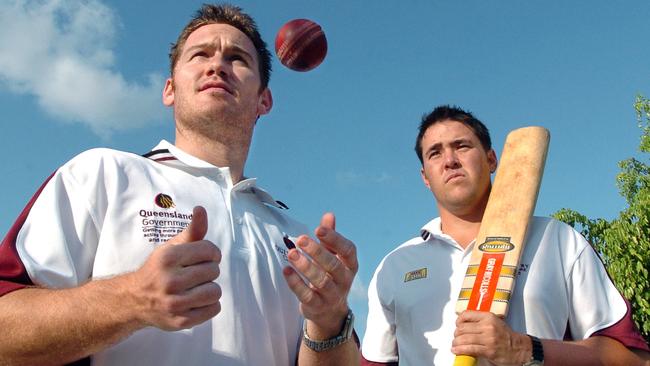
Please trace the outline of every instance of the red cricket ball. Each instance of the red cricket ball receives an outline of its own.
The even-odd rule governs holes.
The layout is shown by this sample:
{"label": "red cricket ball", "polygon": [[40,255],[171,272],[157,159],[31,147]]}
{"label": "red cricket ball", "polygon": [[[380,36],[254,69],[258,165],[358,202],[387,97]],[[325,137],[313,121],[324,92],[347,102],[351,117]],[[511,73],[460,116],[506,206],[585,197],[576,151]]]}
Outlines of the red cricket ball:
{"label": "red cricket ball", "polygon": [[277,34],[275,41],[275,51],[281,63],[292,70],[299,71],[308,71],[313,69],[319,65],[325,58],[327,51],[327,41],[324,33],[319,24],[307,19],[295,19],[288,22],[282,26]]}

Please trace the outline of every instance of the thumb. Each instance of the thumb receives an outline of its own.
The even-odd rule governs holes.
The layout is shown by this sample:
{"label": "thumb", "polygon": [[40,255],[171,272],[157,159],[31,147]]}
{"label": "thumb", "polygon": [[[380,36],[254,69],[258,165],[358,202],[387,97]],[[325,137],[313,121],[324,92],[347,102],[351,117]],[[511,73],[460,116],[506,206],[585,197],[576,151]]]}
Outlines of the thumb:
{"label": "thumb", "polygon": [[196,206],[193,210],[192,222],[181,232],[169,240],[168,243],[175,244],[187,243],[202,240],[206,235],[208,227],[207,211],[201,206]]}

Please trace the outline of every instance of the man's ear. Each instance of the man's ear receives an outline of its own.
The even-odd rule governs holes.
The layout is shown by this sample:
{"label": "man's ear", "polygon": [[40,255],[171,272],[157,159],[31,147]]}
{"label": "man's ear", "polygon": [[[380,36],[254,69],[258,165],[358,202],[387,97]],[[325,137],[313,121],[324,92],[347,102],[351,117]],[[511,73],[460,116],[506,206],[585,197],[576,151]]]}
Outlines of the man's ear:
{"label": "man's ear", "polygon": [[425,174],[423,166],[420,171],[421,175],[421,177],[425,186],[430,190],[431,190],[431,187],[429,182]]}
{"label": "man's ear", "polygon": [[169,107],[174,105],[174,91],[173,82],[171,78],[168,78],[163,89],[162,96],[162,101],[164,105]]}
{"label": "man's ear", "polygon": [[269,88],[265,88],[260,94],[258,101],[257,112],[258,117],[269,113],[272,109],[273,101],[271,90]]}
{"label": "man's ear", "polygon": [[492,149],[490,149],[487,154],[488,162],[490,168],[490,172],[493,173],[496,171],[498,163],[495,151]]}

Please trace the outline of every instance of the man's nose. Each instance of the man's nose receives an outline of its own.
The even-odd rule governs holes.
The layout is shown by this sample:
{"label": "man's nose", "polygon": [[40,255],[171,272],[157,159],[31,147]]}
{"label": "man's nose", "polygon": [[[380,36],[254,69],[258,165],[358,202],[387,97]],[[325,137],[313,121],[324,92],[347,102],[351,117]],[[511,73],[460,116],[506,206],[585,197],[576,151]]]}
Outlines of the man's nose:
{"label": "man's nose", "polygon": [[456,168],[460,166],[460,162],[456,153],[454,150],[447,150],[444,155],[444,159],[445,167],[448,168]]}
{"label": "man's nose", "polygon": [[212,76],[217,75],[222,78],[226,78],[228,75],[228,66],[224,59],[221,55],[217,53],[212,57],[210,58],[208,67],[207,72],[207,76]]}

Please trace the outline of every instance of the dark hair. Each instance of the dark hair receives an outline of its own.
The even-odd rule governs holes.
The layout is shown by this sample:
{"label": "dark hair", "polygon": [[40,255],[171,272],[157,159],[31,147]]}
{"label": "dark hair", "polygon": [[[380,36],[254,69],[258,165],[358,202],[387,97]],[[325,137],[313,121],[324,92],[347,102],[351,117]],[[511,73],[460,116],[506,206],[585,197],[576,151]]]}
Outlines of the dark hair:
{"label": "dark hair", "polygon": [[436,123],[448,120],[456,121],[464,124],[472,130],[479,140],[485,151],[489,151],[492,147],[489,132],[486,126],[479,120],[472,115],[469,111],[465,111],[457,106],[442,105],[437,107],[431,112],[423,116],[421,123],[419,127],[419,132],[416,140],[415,151],[421,163],[423,163],[422,148],[422,139],[427,129]]}
{"label": "dark hair", "polygon": [[182,51],[184,45],[190,34],[200,27],[208,24],[219,23],[231,25],[245,34],[252,42],[257,52],[259,61],[259,70],[261,81],[261,90],[265,89],[268,85],[270,79],[271,69],[271,54],[261,36],[257,28],[255,21],[239,7],[228,4],[216,5],[208,4],[204,4],[196,13],[192,19],[185,27],[180,34],[175,44],[172,44],[169,55],[170,61],[170,75],[174,75],[174,68]]}

